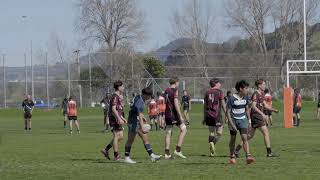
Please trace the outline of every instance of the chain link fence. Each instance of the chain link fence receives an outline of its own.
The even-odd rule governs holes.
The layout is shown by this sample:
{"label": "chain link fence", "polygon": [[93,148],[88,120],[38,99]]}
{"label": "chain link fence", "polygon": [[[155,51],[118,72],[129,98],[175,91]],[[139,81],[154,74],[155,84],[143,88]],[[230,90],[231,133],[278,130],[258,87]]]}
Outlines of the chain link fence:
{"label": "chain link fence", "polygon": [[[179,77],[180,81],[180,90],[187,90],[192,97],[198,99],[203,98],[203,94],[209,87],[209,80],[215,77],[220,78],[223,82],[223,91],[232,90],[237,80],[246,79],[254,88],[254,82],[259,78],[266,79],[268,87],[273,93],[276,98],[281,99],[283,86],[286,80],[284,75],[286,71],[280,64],[279,57],[275,58],[276,55],[271,55],[266,57],[259,54],[208,54],[200,57],[196,55],[188,54],[151,54],[147,56],[154,56],[161,60],[166,73],[163,77],[154,78],[140,59],[147,55],[124,53],[113,53],[99,52],[79,51],[74,53],[74,55],[64,61],[55,62],[49,55],[41,57],[44,62],[33,66],[33,84],[32,81],[31,65],[24,66],[24,63],[19,64],[15,67],[2,66],[0,70],[1,85],[0,86],[0,108],[6,107],[10,108],[19,107],[26,94],[34,94],[34,98],[40,106],[47,107],[58,107],[64,97],[71,95],[75,97],[79,105],[83,107],[94,106],[99,103],[105,94],[114,92],[112,83],[116,80],[120,80],[124,81],[126,89],[125,96],[129,102],[133,93],[139,93],[141,89],[147,86],[151,86],[155,94],[162,91],[169,85],[168,81],[170,77],[175,76]],[[301,88],[303,97],[308,100],[316,100],[318,97],[320,75],[301,74],[299,75],[294,75],[290,77],[291,86]],[[10,53],[5,57],[10,60]],[[48,65],[45,63],[48,59]]]}

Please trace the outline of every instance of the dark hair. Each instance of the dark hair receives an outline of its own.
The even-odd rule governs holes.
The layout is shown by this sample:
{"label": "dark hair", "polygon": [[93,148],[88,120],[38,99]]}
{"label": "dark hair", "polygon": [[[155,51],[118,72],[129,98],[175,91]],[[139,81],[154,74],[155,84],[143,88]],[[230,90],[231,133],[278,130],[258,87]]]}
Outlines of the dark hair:
{"label": "dark hair", "polygon": [[187,92],[187,90],[183,90],[183,93]]}
{"label": "dark hair", "polygon": [[146,95],[151,96],[153,95],[153,90],[152,89],[147,87],[147,88],[142,89],[142,95]]}
{"label": "dark hair", "polygon": [[264,93],[266,94],[269,93],[269,89],[265,89]]}
{"label": "dark hair", "polygon": [[178,77],[172,77],[169,81],[170,85],[175,84],[176,82],[180,82],[179,81]]}
{"label": "dark hair", "polygon": [[301,93],[300,92],[300,90],[301,89],[298,88],[294,89],[294,93],[297,94]]}
{"label": "dark hair", "polygon": [[240,80],[242,81],[238,81],[236,84],[235,89],[239,92],[241,88],[249,87],[249,83],[244,80]]}
{"label": "dark hair", "polygon": [[227,96],[230,96],[232,92],[231,91],[227,91]]}
{"label": "dark hair", "polygon": [[119,81],[114,82],[114,89],[117,90],[118,90],[119,87],[123,85],[122,81],[118,80]]}
{"label": "dark hair", "polygon": [[257,87],[262,84],[264,83],[262,82],[266,82],[262,79],[258,79],[260,80],[255,81],[255,86]]}
{"label": "dark hair", "polygon": [[70,96],[69,99],[69,101],[73,99],[73,96]]}
{"label": "dark hair", "polygon": [[217,78],[214,78],[210,80],[210,85],[211,87],[215,87],[217,85],[215,84],[221,83],[221,80]]}
{"label": "dark hair", "polygon": [[153,95],[151,95],[151,99],[154,99],[156,97]]}

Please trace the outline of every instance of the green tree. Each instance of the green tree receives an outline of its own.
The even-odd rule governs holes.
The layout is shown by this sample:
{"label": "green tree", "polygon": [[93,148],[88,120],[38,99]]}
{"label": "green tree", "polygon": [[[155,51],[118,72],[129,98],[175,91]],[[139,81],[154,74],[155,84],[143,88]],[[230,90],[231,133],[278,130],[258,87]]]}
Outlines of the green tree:
{"label": "green tree", "polygon": [[[106,74],[100,67],[93,67],[91,70],[91,87],[95,89],[98,89],[103,88],[103,87],[106,83],[107,82],[109,77]],[[81,85],[86,88],[89,88],[90,83],[89,80],[90,79],[89,74],[89,69],[86,70],[81,72],[80,77],[81,81]]]}
{"label": "green tree", "polygon": [[143,61],[144,66],[149,73],[154,77],[152,78],[159,78],[164,77],[164,76],[166,72],[164,65],[162,64],[160,60],[154,57],[145,57],[144,56]]}

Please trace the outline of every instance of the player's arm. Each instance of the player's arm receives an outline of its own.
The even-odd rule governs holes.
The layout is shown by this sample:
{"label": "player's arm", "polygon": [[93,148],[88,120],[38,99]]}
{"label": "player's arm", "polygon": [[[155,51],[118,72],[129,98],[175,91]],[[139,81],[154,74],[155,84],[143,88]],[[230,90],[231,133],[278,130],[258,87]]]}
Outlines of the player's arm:
{"label": "player's arm", "polygon": [[70,111],[69,108],[69,103],[67,103],[67,113],[68,115]]}
{"label": "player's arm", "polygon": [[280,112],[276,109],[269,106],[266,102],[267,101],[263,101],[264,108],[270,111],[272,111],[277,113]]}
{"label": "player's arm", "polygon": [[251,118],[250,114],[251,110],[249,105],[246,105],[246,115],[249,123],[249,127],[251,127]]}
{"label": "player's arm", "polygon": [[183,121],[183,117],[180,109],[180,105],[178,97],[178,92],[177,90],[174,98],[174,105],[176,109],[181,121]]}
{"label": "player's arm", "polygon": [[233,121],[232,122],[231,113],[231,108],[227,108],[226,115],[227,115],[228,121],[230,124],[233,130],[237,131],[237,129]]}
{"label": "player's arm", "polygon": [[226,103],[223,97],[221,100],[221,102],[222,108],[226,116],[227,110]]}
{"label": "player's arm", "polygon": [[205,125],[205,117],[206,119],[205,115],[206,117],[207,103],[207,97],[208,99],[207,94],[206,92],[204,99],[203,112],[203,119],[202,124]]}
{"label": "player's arm", "polygon": [[23,101],[22,105],[22,109],[25,114],[25,103]]}
{"label": "player's arm", "polygon": [[31,107],[31,114],[33,112],[34,106],[34,102],[32,100]]}
{"label": "player's arm", "polygon": [[147,122],[145,117],[143,113],[144,112],[139,112],[138,118],[139,117],[140,130],[145,134],[148,133],[144,131],[143,124],[146,124]]}
{"label": "player's arm", "polygon": [[255,111],[257,112],[264,117],[265,116],[264,112],[263,112],[258,108],[257,107],[257,101],[256,100],[257,98],[255,93],[252,98],[252,104],[251,108]]}
{"label": "player's arm", "polygon": [[119,121],[123,119],[121,117],[118,113],[116,107],[116,105],[112,105],[112,111],[115,116],[118,122]]}
{"label": "player's arm", "polygon": [[259,111],[261,110],[257,108],[257,102],[255,101],[252,102],[252,107],[251,108],[255,111],[259,113],[260,115],[265,116],[265,114],[261,111]]}

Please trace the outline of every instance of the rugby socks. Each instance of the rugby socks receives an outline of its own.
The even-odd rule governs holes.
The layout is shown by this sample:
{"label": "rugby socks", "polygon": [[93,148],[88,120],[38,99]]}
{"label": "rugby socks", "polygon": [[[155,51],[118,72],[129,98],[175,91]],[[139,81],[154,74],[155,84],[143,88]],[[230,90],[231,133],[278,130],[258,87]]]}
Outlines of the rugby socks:
{"label": "rugby socks", "polygon": [[166,155],[170,155],[170,150],[169,149],[165,149],[165,153]]}
{"label": "rugby socks", "polygon": [[64,128],[66,128],[66,121],[64,121]]}
{"label": "rugby socks", "polygon": [[209,143],[211,143],[211,142],[215,144],[220,140],[221,136],[217,135],[218,136],[209,136]]}
{"label": "rugby socks", "polygon": [[125,157],[129,157],[130,155],[131,150],[131,146],[127,145],[125,145]]}
{"label": "rugby socks", "polygon": [[298,118],[297,121],[296,126],[299,126],[300,124],[300,118]]}
{"label": "rugby socks", "polygon": [[242,146],[243,145],[238,144],[235,150],[235,152],[239,152],[241,150]]}
{"label": "rugby socks", "polygon": [[25,121],[25,130],[29,129],[27,127],[27,121]]}
{"label": "rugby socks", "polygon": [[267,148],[267,154],[271,154],[272,152],[271,147],[267,147],[266,150]]}
{"label": "rugby socks", "polygon": [[153,154],[153,152],[152,148],[150,144],[144,144],[144,146],[150,157],[151,154]]}
{"label": "rugby socks", "polygon": [[209,138],[208,142],[209,140],[209,143],[213,142],[213,144],[215,140],[215,136],[209,136],[208,140]]}
{"label": "rugby socks", "polygon": [[118,152],[114,152],[114,158],[117,158],[119,156]]}
{"label": "rugby socks", "polygon": [[176,152],[180,152],[181,151],[181,147],[180,146],[176,146]]}
{"label": "rugby socks", "polygon": [[106,151],[109,151],[112,147],[111,143],[110,145],[109,143],[105,148]]}

